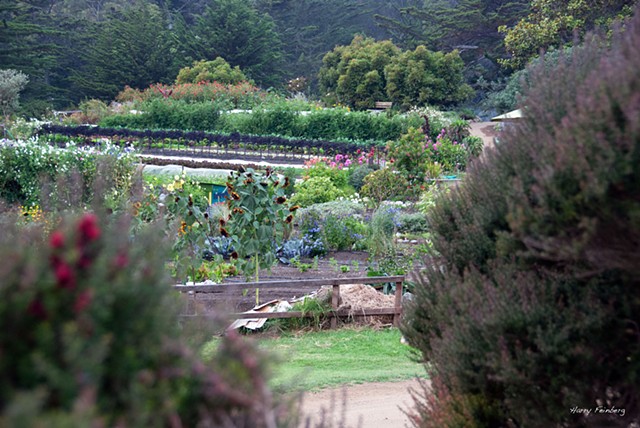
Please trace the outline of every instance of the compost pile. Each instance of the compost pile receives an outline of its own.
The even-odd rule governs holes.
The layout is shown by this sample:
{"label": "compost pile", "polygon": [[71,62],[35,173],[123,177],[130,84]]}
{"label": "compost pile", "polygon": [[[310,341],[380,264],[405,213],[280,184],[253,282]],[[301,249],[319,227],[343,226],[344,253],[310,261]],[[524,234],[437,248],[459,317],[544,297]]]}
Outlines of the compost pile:
{"label": "compost pile", "polygon": [[[360,311],[364,309],[378,309],[393,307],[395,297],[392,295],[386,295],[378,291],[374,288],[368,285],[362,284],[347,284],[340,287],[340,294],[339,309],[349,309],[355,316]],[[323,301],[331,302],[331,287],[327,286],[321,288],[318,293],[318,298]]]}

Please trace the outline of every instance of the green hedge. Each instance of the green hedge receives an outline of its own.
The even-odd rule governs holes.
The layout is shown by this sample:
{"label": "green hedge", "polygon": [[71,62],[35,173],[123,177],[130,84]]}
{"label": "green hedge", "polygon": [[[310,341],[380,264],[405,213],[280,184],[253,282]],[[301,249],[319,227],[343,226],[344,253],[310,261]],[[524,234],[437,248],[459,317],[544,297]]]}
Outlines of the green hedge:
{"label": "green hedge", "polygon": [[372,114],[368,112],[352,112],[345,109],[324,109],[303,113],[284,107],[278,107],[272,110],[259,110],[243,113],[221,113],[212,102],[192,103],[181,101],[156,99],[142,105],[140,114],[122,114],[107,117],[99,124],[104,127],[121,127],[139,129],[170,129],[199,130],[264,135],[278,135],[311,139],[340,139],[386,141],[396,139],[411,127],[420,127],[423,121],[417,114],[401,115]]}

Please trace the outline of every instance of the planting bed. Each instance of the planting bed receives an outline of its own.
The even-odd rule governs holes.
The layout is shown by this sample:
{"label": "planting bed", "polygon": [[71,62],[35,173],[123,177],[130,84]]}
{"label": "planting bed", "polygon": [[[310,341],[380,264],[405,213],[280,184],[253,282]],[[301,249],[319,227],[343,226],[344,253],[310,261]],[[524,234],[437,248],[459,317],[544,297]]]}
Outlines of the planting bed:
{"label": "planting bed", "polygon": [[[270,272],[261,269],[259,277],[259,281],[274,281],[308,279],[362,277],[367,276],[367,260],[368,254],[364,252],[332,252],[318,260],[318,268],[301,272],[297,267],[279,264],[273,267]],[[197,294],[197,300],[201,311],[206,312],[217,310],[231,312],[242,312],[254,307],[256,298],[255,289],[247,290],[246,296],[236,296],[212,294]],[[296,291],[273,287],[261,287],[259,293],[259,299],[261,303],[279,299],[285,300],[303,296],[319,289],[315,287],[302,287]],[[227,278],[224,283],[244,282],[248,280],[241,276]],[[349,266],[349,272],[342,272],[339,266]],[[305,262],[311,264],[313,260],[307,260]],[[250,282],[254,278],[248,278]],[[338,269],[334,268],[337,263]]]}

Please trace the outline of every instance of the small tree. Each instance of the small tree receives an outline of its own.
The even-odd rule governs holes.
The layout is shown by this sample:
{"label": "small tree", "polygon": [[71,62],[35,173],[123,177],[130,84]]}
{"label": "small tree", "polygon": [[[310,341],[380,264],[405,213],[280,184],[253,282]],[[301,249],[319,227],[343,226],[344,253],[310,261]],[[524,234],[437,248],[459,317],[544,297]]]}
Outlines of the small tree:
{"label": "small tree", "polygon": [[18,106],[19,93],[22,91],[28,82],[28,76],[19,71],[11,69],[0,70],[0,107],[2,110],[4,125],[4,130],[5,134],[9,117],[9,116]]}

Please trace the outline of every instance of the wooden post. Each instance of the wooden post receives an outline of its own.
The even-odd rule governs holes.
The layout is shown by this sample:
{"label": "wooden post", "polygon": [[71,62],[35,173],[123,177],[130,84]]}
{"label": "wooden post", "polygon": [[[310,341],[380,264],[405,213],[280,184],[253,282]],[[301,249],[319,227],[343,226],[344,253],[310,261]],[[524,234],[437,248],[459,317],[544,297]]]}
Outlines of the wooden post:
{"label": "wooden post", "polygon": [[[331,298],[332,307],[333,311],[337,311],[339,305],[340,293],[340,285],[335,283],[332,287],[332,300]],[[337,316],[333,316],[331,319],[331,328],[334,329],[337,327]]]}
{"label": "wooden post", "polygon": [[402,308],[402,300],[403,282],[401,281],[396,282],[395,299],[394,305],[396,313],[394,315],[393,319],[393,323],[395,327],[400,327],[400,320]]}

